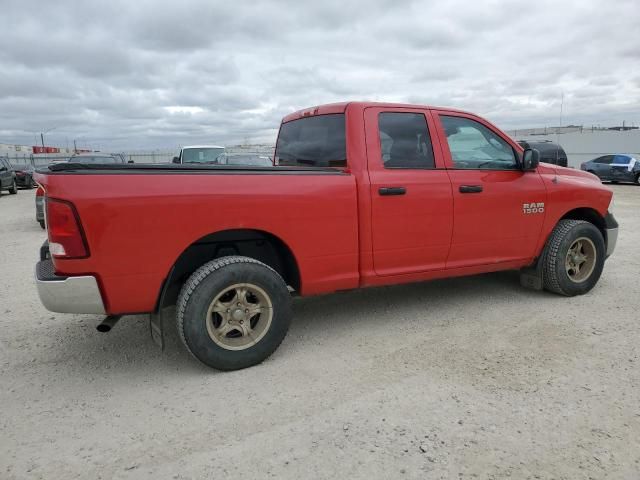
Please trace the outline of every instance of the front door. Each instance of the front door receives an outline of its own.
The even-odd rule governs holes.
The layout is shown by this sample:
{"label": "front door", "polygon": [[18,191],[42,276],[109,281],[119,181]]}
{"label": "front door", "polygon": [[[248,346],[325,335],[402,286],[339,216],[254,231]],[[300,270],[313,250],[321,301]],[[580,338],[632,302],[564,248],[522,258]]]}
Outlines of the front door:
{"label": "front door", "polygon": [[371,228],[374,269],[377,275],[397,275],[444,269],[449,250],[453,225],[453,206],[451,185],[438,143],[432,143],[433,121],[427,110],[411,108],[386,108],[373,107],[365,109],[365,121],[371,204]]}
{"label": "front door", "polygon": [[534,256],[544,218],[546,190],[542,179],[537,171],[525,172],[521,170],[515,143],[495,130],[489,123],[477,117],[456,112],[439,112],[435,115],[452,185],[454,205],[454,225],[451,248],[446,268],[454,268],[527,259]]}

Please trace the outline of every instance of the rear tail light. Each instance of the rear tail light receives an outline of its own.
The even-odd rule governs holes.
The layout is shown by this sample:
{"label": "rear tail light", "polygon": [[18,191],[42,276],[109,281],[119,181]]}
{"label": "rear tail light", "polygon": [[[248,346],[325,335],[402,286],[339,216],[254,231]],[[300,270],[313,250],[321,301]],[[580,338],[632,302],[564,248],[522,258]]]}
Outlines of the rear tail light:
{"label": "rear tail light", "polygon": [[85,258],[89,256],[88,250],[78,215],[73,204],[65,201],[47,198],[46,203],[46,223],[48,228],[49,246],[50,252],[53,257],[69,259],[78,258]]}

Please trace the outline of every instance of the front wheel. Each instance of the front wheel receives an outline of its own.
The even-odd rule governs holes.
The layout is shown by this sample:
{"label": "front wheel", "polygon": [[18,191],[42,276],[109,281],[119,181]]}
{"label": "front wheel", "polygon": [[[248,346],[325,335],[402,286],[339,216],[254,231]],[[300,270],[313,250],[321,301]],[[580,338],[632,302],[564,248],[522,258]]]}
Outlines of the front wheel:
{"label": "front wheel", "polygon": [[635,179],[635,183],[638,185],[640,185],[640,173],[638,173],[637,175],[636,173]]}
{"label": "front wheel", "polygon": [[276,350],[286,335],[291,319],[291,297],[286,284],[280,275],[267,265],[254,259],[240,256],[227,256],[208,262],[193,273],[182,287],[177,304],[177,325],[180,336],[187,349],[202,363],[219,370],[233,370],[245,368],[262,362]]}
{"label": "front wheel", "polygon": [[545,290],[567,296],[572,296],[584,294],[591,290],[599,280],[603,269],[606,249],[602,233],[591,223],[580,220],[561,220],[554,229],[548,241],[543,258],[543,277]]}
{"label": "front wheel", "polygon": [[17,190],[17,185],[14,179],[12,186],[9,189],[9,193],[12,194],[17,194],[18,188]]}

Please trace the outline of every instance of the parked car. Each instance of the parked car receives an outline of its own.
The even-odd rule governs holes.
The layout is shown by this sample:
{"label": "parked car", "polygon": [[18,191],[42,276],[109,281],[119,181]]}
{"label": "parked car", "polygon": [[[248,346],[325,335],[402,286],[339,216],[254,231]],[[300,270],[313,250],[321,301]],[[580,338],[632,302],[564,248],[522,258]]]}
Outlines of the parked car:
{"label": "parked car", "polygon": [[17,186],[30,189],[35,187],[36,183],[33,178],[33,174],[35,170],[31,164],[16,164],[12,166],[16,176],[16,182]]}
{"label": "parked car", "polygon": [[540,153],[540,161],[551,164],[558,165],[564,167],[568,167],[568,161],[566,153],[561,146],[548,140],[540,141],[530,141],[520,140],[516,142],[526,149],[529,148],[538,150]]}
{"label": "parked car", "polygon": [[75,154],[68,159],[68,163],[97,164],[120,164],[133,163],[132,161],[128,162],[125,159],[124,155],[120,154],[99,153],[93,152],[95,153],[87,153]]}
{"label": "parked car", "polygon": [[35,199],[36,215],[36,220],[40,225],[42,229],[45,229],[44,201],[44,189],[40,186],[37,187]]}
{"label": "parked car", "polygon": [[43,247],[35,275],[39,296],[46,308],[57,312],[107,314],[101,329],[108,330],[122,314],[150,313],[152,337],[162,344],[165,306],[176,305],[176,324],[184,345],[200,362],[225,371],[257,365],[275,351],[286,335],[292,316],[292,293],[307,296],[372,286],[396,284],[519,268],[522,285],[567,296],[581,295],[593,289],[617,243],[618,225],[611,211],[613,193],[587,172],[540,163],[537,149],[524,149],[494,125],[476,115],[457,110],[398,104],[352,102],[319,106],[287,115],[280,126],[274,159],[279,166],[264,167],[189,165],[107,165],[100,169],[72,164],[58,164],[36,174],[36,180],[45,187],[48,242]]}
{"label": "parked car", "polygon": [[16,175],[11,165],[8,160],[4,158],[0,158],[0,196],[3,190],[7,190],[12,194],[17,194],[17,188]]}
{"label": "parked car", "polygon": [[216,145],[195,145],[182,147],[178,156],[172,158],[172,163],[177,164],[226,164],[226,152],[225,147]]}
{"label": "parked car", "polygon": [[224,165],[235,165],[258,166],[273,166],[273,162],[270,157],[265,155],[251,154],[227,154],[224,161]]}
{"label": "parked car", "polygon": [[640,162],[633,155],[625,154],[613,154],[601,156],[588,162],[581,163],[580,169],[593,174],[602,180],[614,182],[632,182],[640,185]]}

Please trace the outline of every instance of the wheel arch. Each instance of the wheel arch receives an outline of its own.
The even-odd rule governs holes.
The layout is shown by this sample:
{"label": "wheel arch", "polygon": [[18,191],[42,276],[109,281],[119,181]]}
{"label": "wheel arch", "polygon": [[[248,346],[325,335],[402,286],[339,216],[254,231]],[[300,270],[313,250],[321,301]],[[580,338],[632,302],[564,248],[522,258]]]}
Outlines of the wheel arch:
{"label": "wheel arch", "polygon": [[606,223],[604,218],[596,209],[589,207],[579,207],[571,210],[564,214],[558,221],[566,219],[579,220],[583,220],[591,223],[599,229],[605,241],[605,245],[607,242],[607,236]]}
{"label": "wheel arch", "polygon": [[268,265],[281,275],[287,284],[295,291],[300,291],[301,285],[301,278],[297,260],[288,244],[279,237],[269,232],[253,229],[231,229],[211,233],[198,239],[186,247],[171,266],[160,290],[156,305],[156,312],[163,307],[175,304],[182,285],[192,273],[204,264],[216,258],[232,255],[238,255],[256,259]]}

